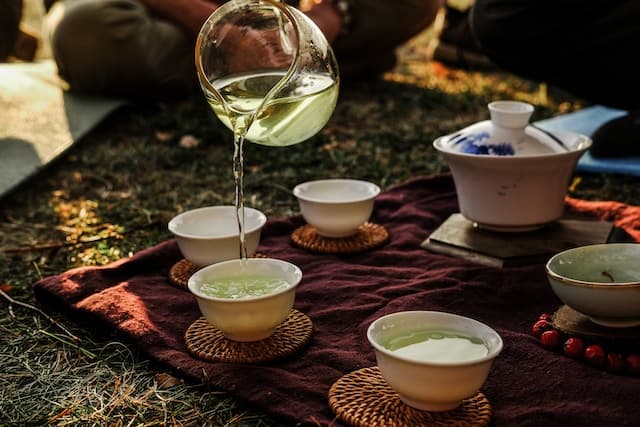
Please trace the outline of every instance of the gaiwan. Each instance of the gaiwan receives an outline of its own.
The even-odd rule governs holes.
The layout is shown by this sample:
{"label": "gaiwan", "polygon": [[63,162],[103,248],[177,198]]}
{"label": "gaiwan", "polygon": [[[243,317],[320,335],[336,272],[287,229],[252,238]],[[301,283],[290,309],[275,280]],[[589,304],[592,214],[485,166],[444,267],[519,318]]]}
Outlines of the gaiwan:
{"label": "gaiwan", "polygon": [[488,103],[490,119],[475,123],[449,135],[442,136],[434,141],[434,148],[442,154],[450,169],[454,180],[461,214],[482,228],[499,231],[527,231],[539,228],[560,218],[564,210],[564,200],[570,180],[580,156],[591,146],[592,140],[587,136],[567,131],[549,133],[531,125],[529,121],[534,109],[532,105],[524,102],[507,100]]}

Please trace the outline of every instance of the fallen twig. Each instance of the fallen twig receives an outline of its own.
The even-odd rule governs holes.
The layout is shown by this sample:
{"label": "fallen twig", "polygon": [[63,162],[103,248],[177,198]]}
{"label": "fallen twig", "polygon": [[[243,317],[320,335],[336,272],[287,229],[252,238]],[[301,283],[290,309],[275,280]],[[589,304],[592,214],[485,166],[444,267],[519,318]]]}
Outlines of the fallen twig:
{"label": "fallen twig", "polygon": [[97,355],[88,350],[85,349],[55,334],[53,334],[44,330],[40,330],[41,333],[64,344],[68,345],[76,349],[84,354],[89,357],[93,359],[97,358]]}
{"label": "fallen twig", "polygon": [[36,312],[45,318],[60,329],[75,342],[81,341],[80,339],[72,333],[65,327],[43,311],[39,308],[29,304],[14,299],[1,289],[0,290],[0,295],[4,297],[11,305],[16,305]]}

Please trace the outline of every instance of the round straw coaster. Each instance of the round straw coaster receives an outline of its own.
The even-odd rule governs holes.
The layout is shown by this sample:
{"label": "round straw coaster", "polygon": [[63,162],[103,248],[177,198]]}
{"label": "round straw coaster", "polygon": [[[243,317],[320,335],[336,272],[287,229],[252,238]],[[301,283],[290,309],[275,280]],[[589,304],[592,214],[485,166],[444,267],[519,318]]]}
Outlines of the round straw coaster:
{"label": "round straw coaster", "polygon": [[383,226],[373,223],[367,222],[358,228],[358,231],[354,235],[342,238],[330,238],[318,235],[315,227],[308,224],[302,226],[293,231],[291,238],[295,244],[304,249],[315,252],[334,254],[348,254],[360,252],[372,249],[381,246],[386,243],[389,238],[389,233]]}
{"label": "round straw coaster", "polygon": [[294,353],[308,343],[312,335],[313,326],[309,317],[296,309],[292,309],[291,313],[284,323],[277,327],[273,335],[261,341],[249,342],[238,342],[227,339],[221,332],[206,321],[203,316],[190,325],[185,334],[185,339],[188,351],[197,358],[210,362],[245,363],[263,363],[287,357]]}
{"label": "round straw coaster", "polygon": [[334,383],[329,392],[329,404],[334,413],[344,422],[355,427],[376,427],[380,426],[395,427],[411,427],[420,426],[429,427],[452,426],[456,427],[471,426],[488,426],[492,416],[492,411],[489,401],[481,392],[463,401],[459,407],[453,410],[444,412],[432,412],[417,410],[403,403],[396,392],[385,382],[377,366],[360,369],[343,376]]}
{"label": "round straw coaster", "polygon": [[199,269],[196,265],[185,259],[182,259],[174,264],[171,268],[169,273],[169,277],[172,284],[179,288],[187,290],[188,285],[188,281],[189,277],[195,273]]}

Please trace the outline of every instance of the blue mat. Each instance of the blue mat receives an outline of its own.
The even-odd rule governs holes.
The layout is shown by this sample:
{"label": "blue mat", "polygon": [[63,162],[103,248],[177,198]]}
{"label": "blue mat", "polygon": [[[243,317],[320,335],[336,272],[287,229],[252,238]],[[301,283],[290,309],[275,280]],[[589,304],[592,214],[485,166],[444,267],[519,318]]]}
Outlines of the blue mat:
{"label": "blue mat", "polygon": [[[627,111],[596,105],[579,111],[536,122],[535,124],[549,131],[559,131],[564,130],[579,133],[584,135],[591,136],[603,124],[608,121],[626,114]],[[593,158],[588,151],[582,156],[577,165],[576,170],[582,172],[593,172],[622,174],[640,176],[640,157],[617,158],[611,159],[599,159]]]}

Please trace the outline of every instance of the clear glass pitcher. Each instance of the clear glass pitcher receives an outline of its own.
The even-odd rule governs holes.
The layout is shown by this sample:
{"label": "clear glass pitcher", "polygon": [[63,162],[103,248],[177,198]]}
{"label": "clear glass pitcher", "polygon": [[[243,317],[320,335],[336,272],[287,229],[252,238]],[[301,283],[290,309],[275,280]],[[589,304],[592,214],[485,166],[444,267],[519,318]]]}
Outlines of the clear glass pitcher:
{"label": "clear glass pitcher", "polygon": [[198,35],[195,51],[196,69],[204,95],[218,118],[234,132],[235,139],[245,139],[255,143],[272,146],[285,146],[302,142],[315,134],[326,124],[334,109],[338,98],[339,78],[338,67],[333,51],[321,31],[306,15],[294,8],[275,0],[232,0],[220,6],[207,20]]}

